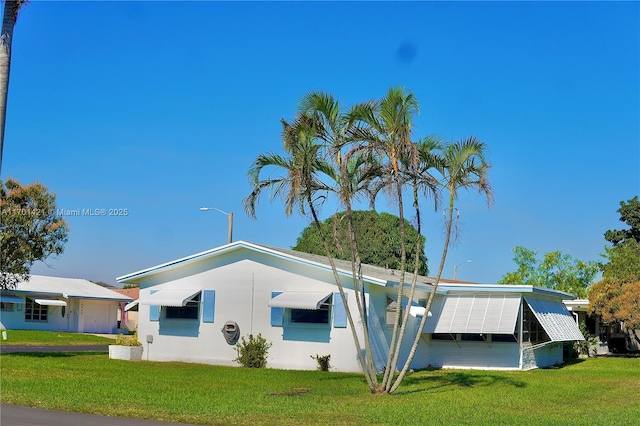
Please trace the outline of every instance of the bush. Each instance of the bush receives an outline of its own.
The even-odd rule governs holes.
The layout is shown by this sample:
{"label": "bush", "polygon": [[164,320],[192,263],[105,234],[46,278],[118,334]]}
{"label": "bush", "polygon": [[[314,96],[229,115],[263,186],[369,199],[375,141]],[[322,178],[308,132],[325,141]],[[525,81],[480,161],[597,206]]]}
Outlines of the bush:
{"label": "bush", "polygon": [[123,334],[119,334],[116,339],[115,341],[115,345],[124,346],[142,346],[142,343],[138,340],[137,336],[137,332],[135,332],[130,336],[124,336]]}
{"label": "bush", "polygon": [[318,364],[317,369],[321,371],[327,371],[331,368],[330,361],[331,355],[325,355],[321,356],[317,354],[315,356],[311,356],[312,359],[316,360],[317,364]]}
{"label": "bush", "polygon": [[239,356],[233,360],[239,363],[243,366],[250,368],[261,368],[266,367],[267,361],[268,349],[272,346],[268,341],[259,334],[254,337],[251,333],[246,341],[243,335],[241,343],[236,343],[236,349]]}
{"label": "bush", "polygon": [[579,328],[585,339],[584,341],[578,341],[574,342],[574,351],[581,355],[585,355],[589,357],[593,354],[594,356],[597,352],[597,348],[598,340],[597,336],[590,334],[584,322],[579,322]]}

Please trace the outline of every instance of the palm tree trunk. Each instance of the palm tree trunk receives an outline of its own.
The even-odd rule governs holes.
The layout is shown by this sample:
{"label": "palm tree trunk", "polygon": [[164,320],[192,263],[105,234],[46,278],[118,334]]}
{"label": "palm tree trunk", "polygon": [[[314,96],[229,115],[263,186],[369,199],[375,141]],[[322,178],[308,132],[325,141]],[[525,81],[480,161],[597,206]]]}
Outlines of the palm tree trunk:
{"label": "palm tree trunk", "polygon": [[0,34],[0,174],[2,169],[2,162],[4,146],[4,140],[8,91],[11,57],[11,50],[14,28],[17,18],[18,12],[25,0],[5,0],[2,27]]}
{"label": "palm tree trunk", "polygon": [[366,306],[365,290],[361,270],[361,261],[359,253],[353,221],[352,208],[350,199],[345,199],[345,214],[347,218],[348,229],[352,256],[352,272],[354,283],[354,288],[356,291],[356,300],[360,316],[362,320],[365,348],[366,364],[367,372],[365,374],[369,376],[373,385],[372,392],[377,393],[381,392],[377,380],[377,375],[372,355],[369,332],[369,327]]}
{"label": "palm tree trunk", "polygon": [[389,347],[389,351],[385,373],[383,379],[383,388],[388,391],[391,386],[395,372],[399,351],[402,341],[402,337],[398,329],[400,319],[404,285],[405,272],[406,266],[406,248],[404,220],[402,193],[402,186],[399,174],[399,169],[396,156],[394,156],[394,179],[396,183],[398,202],[400,225],[401,253],[401,266],[399,283],[397,295],[397,306],[394,326],[392,334],[392,338]]}
{"label": "palm tree trunk", "polygon": [[428,301],[426,305],[425,312],[421,321],[408,357],[402,370],[396,381],[389,391],[389,393],[393,393],[401,383],[407,370],[413,359],[417,350],[417,347],[425,324],[438,286],[441,278],[449,247],[452,230],[454,203],[454,193],[452,189],[450,189],[449,215],[448,216],[446,233],[444,246],[435,283],[433,285]]}
{"label": "palm tree trunk", "polygon": [[308,195],[307,200],[315,224],[320,234],[322,242],[332,270],[345,310],[358,356],[359,362],[360,362],[368,385],[373,394],[378,392],[378,386],[372,378],[370,374],[364,357],[362,354],[362,349],[358,338],[357,333],[351,312],[340,278],[337,272],[337,269],[324,233],[311,199]]}

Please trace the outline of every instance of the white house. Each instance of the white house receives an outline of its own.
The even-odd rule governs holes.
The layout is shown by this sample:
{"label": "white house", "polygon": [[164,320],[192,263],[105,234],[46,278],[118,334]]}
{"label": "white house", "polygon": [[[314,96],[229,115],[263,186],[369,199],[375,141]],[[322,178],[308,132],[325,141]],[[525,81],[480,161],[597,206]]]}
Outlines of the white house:
{"label": "white house", "polygon": [[117,332],[117,315],[119,302],[131,302],[133,299],[83,279],[76,279],[31,275],[29,282],[21,281],[13,291],[3,291],[0,295],[0,327],[11,330],[22,329],[95,333],[112,333]]}
{"label": "white house", "polygon": [[[317,364],[310,356],[331,354],[331,366],[338,371],[361,371],[343,304],[326,257],[239,241],[116,278],[121,283],[140,285],[139,314],[139,337],[146,345],[148,359],[166,361],[175,360],[226,365],[239,365],[232,360],[238,356],[234,345],[239,336],[260,334],[272,343],[268,356],[268,367],[291,369],[315,369]],[[562,303],[562,299],[572,299],[571,295],[553,290],[528,286],[460,284],[445,282],[439,286],[411,368],[440,367],[501,369],[528,369],[556,364],[563,361],[563,343],[583,338],[573,318]],[[385,364],[397,301],[398,271],[363,264],[365,295],[373,358],[377,369],[381,370]],[[432,278],[419,277],[416,301],[411,308],[411,323],[406,334],[415,336],[431,286]],[[357,314],[356,295],[353,290],[350,262],[336,261],[351,311]],[[401,359],[405,359],[411,343],[407,339]],[[363,341],[362,328],[356,324],[358,338]],[[406,309],[406,300],[399,305]]]}

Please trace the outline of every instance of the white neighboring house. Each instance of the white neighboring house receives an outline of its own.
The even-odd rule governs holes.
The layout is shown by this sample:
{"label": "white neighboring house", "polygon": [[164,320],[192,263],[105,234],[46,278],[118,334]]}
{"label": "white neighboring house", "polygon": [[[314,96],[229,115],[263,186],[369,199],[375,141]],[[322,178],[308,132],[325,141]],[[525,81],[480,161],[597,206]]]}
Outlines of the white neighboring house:
{"label": "white neighboring house", "polygon": [[83,279],[76,279],[31,275],[30,281],[20,281],[15,289],[1,292],[0,297],[1,308],[0,313],[0,328],[11,330],[31,330],[62,331],[92,333],[114,333],[118,331],[117,324],[117,315],[119,302],[131,302],[133,299]]}
{"label": "white neighboring house", "polygon": [[[288,369],[315,369],[317,365],[311,356],[328,354],[334,371],[361,371],[342,301],[326,257],[239,241],[119,277],[118,282],[140,285],[138,332],[142,342],[147,341],[147,355],[150,360],[196,362],[223,365],[239,365],[232,360],[237,357],[234,337],[260,334],[272,343],[268,356],[268,367]],[[411,368],[437,367],[523,370],[557,364],[563,361],[563,343],[583,339],[575,321],[561,300],[573,298],[566,293],[529,286],[461,284],[448,282],[440,283]],[[363,264],[366,304],[375,369],[384,369],[396,308],[396,298],[399,275],[398,271]],[[433,278],[419,277],[416,300],[410,308],[411,320],[407,330],[407,336],[415,336]],[[350,262],[336,260],[350,310],[357,316],[356,294],[353,290]],[[408,354],[411,339],[406,339],[400,366]],[[362,329],[356,324],[357,334],[364,348]],[[405,310],[408,303],[405,299],[400,305]],[[407,274],[405,281],[407,286],[412,276]]]}

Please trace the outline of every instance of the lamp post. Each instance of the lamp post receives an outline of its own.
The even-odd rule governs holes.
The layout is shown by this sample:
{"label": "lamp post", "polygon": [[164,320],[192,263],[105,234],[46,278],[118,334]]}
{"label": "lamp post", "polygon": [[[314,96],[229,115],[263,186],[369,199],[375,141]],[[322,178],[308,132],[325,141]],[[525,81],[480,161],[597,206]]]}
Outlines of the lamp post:
{"label": "lamp post", "polygon": [[457,265],[454,265],[453,276],[453,281],[457,280],[456,279],[457,271],[458,266],[460,266],[467,263],[471,263],[473,261],[469,260],[465,260],[467,261],[461,263]]}
{"label": "lamp post", "polygon": [[214,210],[219,212],[228,216],[228,243],[232,243],[233,222],[233,212],[228,213],[217,208],[213,207],[201,207],[200,210],[203,211],[207,211]]}

